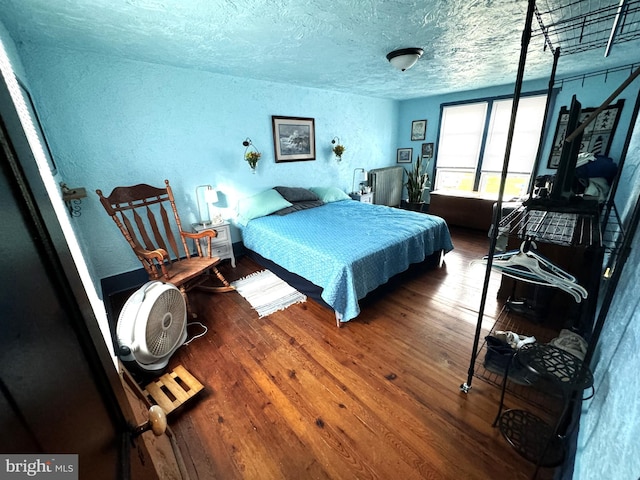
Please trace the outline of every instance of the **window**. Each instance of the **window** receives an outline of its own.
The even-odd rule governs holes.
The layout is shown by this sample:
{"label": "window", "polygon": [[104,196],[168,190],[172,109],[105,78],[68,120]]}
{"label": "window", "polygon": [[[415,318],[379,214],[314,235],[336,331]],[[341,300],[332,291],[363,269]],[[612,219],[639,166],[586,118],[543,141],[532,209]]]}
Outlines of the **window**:
{"label": "window", "polygon": [[[462,192],[476,191],[485,194],[498,195],[511,115],[513,100],[509,98],[480,101],[463,104],[443,105],[438,148],[435,189]],[[516,196],[526,193],[536,156],[543,122],[546,102],[546,95],[520,97],[512,143],[507,177],[505,185],[505,195]]]}

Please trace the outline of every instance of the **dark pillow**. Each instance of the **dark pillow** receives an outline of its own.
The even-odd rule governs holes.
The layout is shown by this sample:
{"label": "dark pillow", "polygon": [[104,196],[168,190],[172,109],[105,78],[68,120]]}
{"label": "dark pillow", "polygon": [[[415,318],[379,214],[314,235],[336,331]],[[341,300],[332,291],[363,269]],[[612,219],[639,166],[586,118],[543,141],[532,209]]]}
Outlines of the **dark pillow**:
{"label": "dark pillow", "polygon": [[282,216],[298,211],[302,210],[316,207],[324,205],[324,202],[320,200],[314,200],[312,201],[307,201],[293,202],[292,206],[283,208],[273,213],[273,215],[278,215]]}
{"label": "dark pillow", "polygon": [[283,197],[288,201],[292,203],[297,202],[317,201],[321,199],[316,195],[316,194],[309,190],[304,188],[296,187],[290,187],[278,186],[273,188]]}

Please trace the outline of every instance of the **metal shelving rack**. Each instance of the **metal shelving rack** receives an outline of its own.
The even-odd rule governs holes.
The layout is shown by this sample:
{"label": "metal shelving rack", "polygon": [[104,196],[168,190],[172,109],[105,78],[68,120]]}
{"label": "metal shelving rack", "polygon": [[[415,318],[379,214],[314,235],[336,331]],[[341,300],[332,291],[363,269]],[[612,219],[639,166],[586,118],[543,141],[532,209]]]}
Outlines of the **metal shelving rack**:
{"label": "metal shelving rack", "polygon": [[[560,48],[553,48],[552,38],[565,34],[566,52],[577,53],[583,48],[598,48],[603,42],[605,28],[594,28],[602,37],[590,36],[583,26],[593,23],[604,24],[607,20],[612,21],[608,38],[604,44],[606,56],[614,42],[631,40],[639,37],[640,23],[638,16],[640,1],[621,0],[613,16],[611,9],[601,9],[596,12],[580,12],[564,20],[553,20],[557,10],[539,11],[534,0],[529,0],[511,117],[501,181],[490,238],[485,277],[467,379],[460,387],[462,392],[469,393],[474,375],[498,387],[502,384],[500,408],[493,426],[498,425],[505,439],[527,460],[535,462],[536,468],[532,478],[536,477],[540,466],[554,466],[555,462],[547,463],[547,451],[563,450],[564,441],[575,442],[575,436],[568,434],[579,417],[580,393],[576,391],[560,398],[545,387],[547,380],[541,376],[532,386],[517,385],[516,379],[507,380],[505,373],[497,374],[488,371],[480,361],[476,372],[476,362],[485,343],[479,348],[490,276],[498,237],[506,231],[521,238],[534,238],[572,248],[578,246],[591,253],[597,251],[598,255],[592,258],[590,278],[585,285],[591,298],[580,314],[580,323],[589,326],[588,348],[582,364],[589,367],[632,244],[634,235],[640,224],[640,194],[629,217],[624,219],[629,234],[625,234],[614,201],[616,191],[633,132],[628,132],[618,166],[618,172],[609,193],[609,201],[592,212],[549,212],[532,202],[528,206],[522,205],[506,220],[500,223],[503,196],[528,44],[531,38],[533,17],[537,20],[546,45],[553,53],[554,60],[549,86],[550,93],[554,85],[555,73],[560,55]],[[569,142],[640,74],[638,67],[623,84],[571,134],[564,139]],[[503,309],[490,330],[520,331],[512,314]],[[523,410],[513,409],[502,412],[506,390],[511,396],[519,397],[532,407]],[[559,404],[563,405],[553,430],[545,433],[538,427],[554,416]],[[540,346],[550,340],[545,332],[535,332],[529,328],[534,324],[528,323],[528,331],[522,334],[536,336]],[[546,126],[543,125],[538,152],[533,170],[537,173]],[[640,95],[636,100],[631,122],[637,123],[640,113]],[[589,5],[590,1],[568,3],[566,8],[577,10]],[[533,178],[528,189],[531,195],[534,183]],[[540,441],[545,441],[543,449],[537,447]],[[556,461],[563,462],[565,456],[559,456]],[[562,443],[552,443],[555,438]],[[517,424],[525,429],[516,429]]]}
{"label": "metal shelving rack", "polygon": [[[498,221],[498,231],[505,235],[523,241],[532,241],[539,245],[548,244],[584,250],[601,248],[603,239],[601,231],[600,215],[597,210],[576,212],[562,212],[532,209],[522,204],[515,207]],[[492,336],[497,331],[513,331],[528,336],[534,336],[539,343],[548,343],[554,336],[548,327],[532,322],[525,321],[521,315],[508,311],[507,302],[497,317],[490,330]],[[507,386],[510,394],[547,413],[557,408],[556,399],[550,396],[540,385],[532,386],[522,386],[510,381]],[[503,381],[503,376],[487,370],[482,363],[478,362],[474,369],[474,376],[500,388]],[[483,351],[486,355],[486,342],[482,342],[475,356],[476,360],[483,357]],[[581,315],[592,315],[587,306],[580,306]],[[515,287],[509,298],[515,298]],[[600,264],[596,264],[595,268],[600,272]],[[557,319],[558,323],[565,319]]]}
{"label": "metal shelving rack", "polygon": [[535,241],[565,246],[590,246],[602,243],[602,234],[598,215],[570,212],[558,212],[530,209],[526,206],[522,205],[499,220],[499,231],[507,231],[512,235],[523,239],[530,238]]}
{"label": "metal shelving rack", "polygon": [[[535,0],[529,0],[522,38],[522,45],[514,93],[513,105],[496,211],[501,212],[516,115],[521,92],[528,46],[533,37],[543,37],[545,49],[553,53],[553,63],[549,84],[549,94],[554,87],[556,71],[562,45],[562,55],[568,55],[602,47],[607,56],[612,45],[640,38],[640,0],[623,0],[617,5],[593,9],[590,1],[571,1],[562,6],[540,10]],[[558,242],[564,245],[601,245],[609,255],[611,266],[615,266],[618,250],[625,240],[615,205],[610,200],[600,214],[565,212],[554,213],[522,206],[507,220],[509,229],[517,235],[526,237],[533,230],[535,235],[551,243]],[[496,214],[493,224],[485,277],[471,359],[466,382],[459,387],[466,393],[470,390],[473,377],[480,376],[491,383],[495,383],[480,365],[476,376],[476,361],[484,345],[480,340],[493,257],[499,232],[507,227]],[[613,100],[640,72],[640,67],[593,114],[593,118]],[[493,328],[508,329],[510,315],[500,315]],[[543,125],[538,153],[533,171],[537,171],[540,162],[544,133],[547,127]],[[623,166],[623,160],[619,164],[618,173],[609,195],[610,199],[614,198],[618,180]],[[595,343],[592,343],[585,361],[589,361]],[[595,341],[602,324],[595,324]],[[529,193],[533,193],[533,177],[529,187]],[[591,116],[585,120],[584,125],[592,120]],[[530,400],[528,391],[523,397]]]}
{"label": "metal shelving rack", "polygon": [[[608,56],[611,46],[615,43],[622,43],[640,38],[640,0],[630,0],[622,1],[617,4],[594,8],[591,1],[575,0],[560,6],[541,10],[535,7],[535,14],[538,26],[532,33],[532,38],[543,36],[548,47],[553,51],[553,45],[562,45],[562,55],[579,53],[604,47],[604,55]],[[548,2],[537,2],[544,5]]]}

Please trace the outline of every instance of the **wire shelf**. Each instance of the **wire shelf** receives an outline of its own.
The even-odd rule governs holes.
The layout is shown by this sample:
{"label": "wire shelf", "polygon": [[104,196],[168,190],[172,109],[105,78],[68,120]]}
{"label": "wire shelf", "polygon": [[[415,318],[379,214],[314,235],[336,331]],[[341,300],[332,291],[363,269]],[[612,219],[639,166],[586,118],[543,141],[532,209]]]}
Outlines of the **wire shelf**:
{"label": "wire shelf", "polygon": [[[525,402],[542,413],[551,415],[557,412],[561,404],[561,399],[556,391],[541,380],[534,385],[522,385],[512,381],[507,382],[507,392],[520,400]],[[489,333],[493,335],[498,331],[512,331],[525,336],[534,336],[537,342],[546,343],[556,336],[557,332],[542,324],[538,324],[530,321],[521,316],[509,311],[506,307],[503,307]],[[485,339],[480,345],[476,358],[474,376],[500,389],[504,378],[502,374],[493,372],[484,367],[484,361],[487,349]]]}
{"label": "wire shelf", "polygon": [[610,253],[619,251],[623,241],[625,233],[622,227],[621,222],[616,209],[612,207],[612,209],[603,211],[601,221],[602,226],[603,246],[606,252]]}
{"label": "wire shelf", "polygon": [[527,238],[536,241],[566,246],[598,246],[602,244],[599,220],[596,215],[573,212],[561,212],[530,209],[521,205],[502,218],[499,223],[499,231],[508,233],[523,239]]}
{"label": "wire shelf", "polygon": [[[574,54],[598,48],[607,48],[614,44],[631,41],[640,38],[640,0],[630,0],[621,5],[617,3],[593,9],[592,2],[580,0],[571,2],[555,7],[549,7],[545,10],[541,10],[536,6],[536,16],[538,27],[532,29],[532,37],[541,36],[545,37],[545,44],[551,48],[559,47],[562,55]],[[547,5],[551,2],[539,2]]]}

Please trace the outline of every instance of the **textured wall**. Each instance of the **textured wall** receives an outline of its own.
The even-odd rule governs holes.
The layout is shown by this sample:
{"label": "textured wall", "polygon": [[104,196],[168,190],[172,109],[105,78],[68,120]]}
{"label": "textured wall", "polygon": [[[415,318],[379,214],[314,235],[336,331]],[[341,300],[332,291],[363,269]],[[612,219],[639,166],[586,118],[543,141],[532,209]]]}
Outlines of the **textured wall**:
{"label": "textured wall", "polygon": [[0,22],[0,41],[2,41],[4,49],[8,57],[12,64],[14,71],[17,75],[24,75],[24,72],[21,61],[14,42],[6,28],[2,22]]}
{"label": "textured wall", "polygon": [[[90,196],[82,203],[82,215],[73,222],[90,260],[96,280],[141,267],[100,205],[94,190],[102,189],[106,195],[116,186],[145,182],[159,186],[166,177],[172,182],[183,221],[192,222],[197,219],[196,186],[209,183],[223,191],[231,208],[240,197],[280,184],[294,186],[334,185],[350,191],[353,171],[355,167],[375,168],[395,161],[394,141],[396,136],[397,102],[218,75],[197,71],[48,48],[23,46],[20,53],[58,164],[61,176],[68,185],[85,187]],[[312,161],[274,164],[271,115],[315,117],[317,159]],[[254,175],[243,158],[245,137],[250,137],[263,156]],[[331,152],[331,139],[338,135],[347,149],[339,164]],[[236,230],[233,241],[240,240]]]}
{"label": "textured wall", "polygon": [[[595,396],[584,403],[578,440],[578,448],[573,478],[582,480],[619,479],[635,480],[640,477],[640,403],[640,377],[637,373],[640,369],[640,299],[637,294],[640,277],[640,234],[636,231],[631,248],[631,252],[624,268],[612,302],[594,359]],[[617,198],[623,221],[628,222],[640,195],[640,172],[637,167],[640,156],[640,122],[636,122],[626,159],[624,170],[626,194]]]}
{"label": "textured wall", "polygon": [[[414,159],[423,142],[432,142],[437,145],[441,108],[442,103],[457,102],[501,96],[513,96],[514,85],[503,85],[485,89],[404,101],[400,102],[398,148],[413,147]],[[584,108],[600,106],[622,83],[631,74],[630,70],[593,76],[588,78],[562,82],[558,79],[556,86],[559,90],[552,108],[548,126],[548,134],[544,143],[540,166],[540,174],[552,174],[556,172],[546,168],[561,107],[570,105],[572,95],[576,95]],[[611,148],[610,155],[615,161],[620,158],[632,113],[634,103],[640,89],[640,79],[636,79],[611,103],[615,103],[620,98],[625,99],[625,103]],[[411,121],[420,119],[428,119],[426,140],[422,142],[410,142]],[[548,79],[535,81],[524,81],[522,92],[546,91],[548,87]]]}

